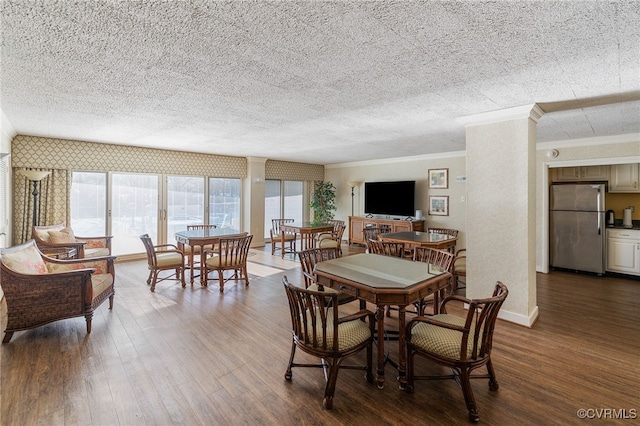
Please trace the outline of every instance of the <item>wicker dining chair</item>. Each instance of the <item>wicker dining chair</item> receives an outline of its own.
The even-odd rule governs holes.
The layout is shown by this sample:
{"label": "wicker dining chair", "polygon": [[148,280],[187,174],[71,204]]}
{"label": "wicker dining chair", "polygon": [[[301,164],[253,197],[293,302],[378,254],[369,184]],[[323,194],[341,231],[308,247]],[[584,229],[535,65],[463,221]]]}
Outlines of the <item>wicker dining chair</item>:
{"label": "wicker dining chair", "polygon": [[[414,381],[422,380],[455,379],[462,389],[470,421],[479,422],[479,414],[469,379],[489,378],[489,390],[496,391],[499,387],[491,359],[493,333],[499,311],[508,294],[508,289],[504,284],[498,281],[491,297],[483,299],[469,299],[456,295],[450,295],[441,302],[440,314],[432,316],[420,316],[413,319],[406,325],[407,377],[406,391],[410,393],[414,391]],[[441,375],[417,375],[414,370],[417,355],[436,363],[448,367],[453,374]],[[460,317],[446,313],[446,304],[456,301],[468,305],[468,310],[465,317]],[[472,374],[473,371],[486,365],[487,375]]]}
{"label": "wicker dining chair", "polygon": [[[198,224],[194,225],[187,225],[187,231],[196,230],[210,230],[218,228],[213,224]],[[187,244],[183,244],[183,250],[185,257],[189,258],[190,251],[193,251],[194,256],[197,255],[199,256],[201,253],[201,248],[198,246],[193,247]],[[189,265],[190,269],[193,270],[195,264],[200,262],[191,257],[192,261]],[[210,250],[213,249],[213,245],[205,245],[204,249]]]}
{"label": "wicker dining chair", "polygon": [[[185,255],[176,245],[170,244],[154,245],[148,234],[142,234],[140,238],[145,248],[148,264],[149,274],[147,280],[147,285],[150,285],[150,291],[154,292],[158,282],[169,280],[176,280],[180,281],[182,288],[186,287],[185,279]],[[174,273],[166,276],[160,276],[160,271],[174,271]]]}
{"label": "wicker dining chair", "polygon": [[[339,369],[356,369],[365,371],[365,377],[369,384],[373,382],[373,369],[374,312],[364,309],[349,315],[338,313],[338,294],[334,292],[323,292],[307,289],[290,284],[285,275],[282,281],[288,299],[292,325],[292,340],[290,357],[285,374],[285,379],[291,381],[293,367],[312,367],[324,369],[326,381],[323,404],[326,409],[332,409],[337,377]],[[296,347],[310,355],[320,358],[321,363],[294,363]],[[347,358],[366,349],[366,365],[344,365],[343,361]]]}
{"label": "wicker dining chair", "polygon": [[[426,263],[437,266],[439,268],[444,272],[451,272],[454,256],[454,254],[445,250],[441,250],[425,247],[416,247],[413,254],[413,261]],[[424,315],[426,307],[434,303],[434,294],[430,294],[414,304],[419,315]],[[443,288],[439,294],[443,297],[447,291],[447,288]]]}
{"label": "wicker dining chair", "polygon": [[[315,267],[317,263],[333,259],[340,257],[338,249],[334,247],[330,247],[326,248],[315,248],[304,250],[298,253],[304,280],[305,287],[311,290],[318,291],[318,287],[315,272]],[[328,287],[323,287],[322,291],[338,293],[338,303],[341,304],[348,303],[357,299],[355,297],[347,293],[337,291]]]}
{"label": "wicker dining chair", "polygon": [[282,234],[281,225],[288,223],[294,223],[295,219],[272,219],[272,227],[270,230],[271,250],[271,254],[274,255],[276,250],[281,250],[288,253],[295,253],[296,251],[297,233],[284,232],[284,244],[282,244]]}
{"label": "wicker dining chair", "polygon": [[[224,290],[224,284],[231,280],[244,280],[245,286],[249,286],[249,279],[247,267],[247,259],[253,235],[246,235],[220,238],[219,242],[213,250],[205,250],[202,252],[201,271],[201,276],[206,287],[209,280],[217,280],[219,283],[219,287],[221,294]],[[213,271],[217,272],[217,278],[209,278],[209,272]],[[225,277],[225,272],[233,271],[233,275]]]}
{"label": "wicker dining chair", "polygon": [[343,236],[346,226],[344,221],[335,221],[334,231],[330,232],[320,233],[317,238],[317,246],[321,248],[333,248],[337,249],[340,256],[342,255],[342,250],[341,245]]}

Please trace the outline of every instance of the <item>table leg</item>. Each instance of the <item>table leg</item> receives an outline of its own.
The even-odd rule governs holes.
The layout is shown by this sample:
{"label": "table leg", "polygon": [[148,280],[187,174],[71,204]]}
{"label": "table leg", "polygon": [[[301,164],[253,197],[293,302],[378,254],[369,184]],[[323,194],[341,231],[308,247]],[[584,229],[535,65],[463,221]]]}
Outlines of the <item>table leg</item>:
{"label": "table leg", "polygon": [[284,230],[280,229],[281,243],[281,258],[284,259],[285,251],[285,234]]}
{"label": "table leg", "polygon": [[399,345],[398,376],[399,386],[401,390],[405,389],[407,384],[406,373],[406,355],[405,340],[406,338],[405,333],[406,311],[406,305],[398,305],[398,318],[399,328],[398,339]]}
{"label": "table leg", "polygon": [[378,389],[383,389],[385,380],[384,375],[385,360],[384,337],[384,306],[378,306],[376,311],[376,315],[378,330],[377,328],[378,346],[378,356],[377,375],[376,379]]}

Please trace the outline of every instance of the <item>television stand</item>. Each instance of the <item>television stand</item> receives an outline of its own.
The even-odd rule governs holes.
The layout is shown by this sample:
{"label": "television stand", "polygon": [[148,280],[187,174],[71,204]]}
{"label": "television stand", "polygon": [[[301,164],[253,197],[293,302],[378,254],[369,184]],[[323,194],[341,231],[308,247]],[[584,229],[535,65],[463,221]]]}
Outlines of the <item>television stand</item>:
{"label": "television stand", "polygon": [[362,216],[349,216],[349,244],[355,243],[360,244],[365,244],[364,229],[375,227],[380,228],[382,233],[413,231],[425,231],[425,223],[424,219],[416,220],[384,219],[364,217]]}

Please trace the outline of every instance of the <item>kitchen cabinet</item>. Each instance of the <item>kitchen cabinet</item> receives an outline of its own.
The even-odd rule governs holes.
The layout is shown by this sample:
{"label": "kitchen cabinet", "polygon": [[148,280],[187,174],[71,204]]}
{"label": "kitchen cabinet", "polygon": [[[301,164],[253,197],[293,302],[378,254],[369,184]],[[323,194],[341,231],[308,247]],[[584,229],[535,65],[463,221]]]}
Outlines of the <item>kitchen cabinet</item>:
{"label": "kitchen cabinet", "polygon": [[609,271],[636,275],[640,275],[640,230],[614,229],[607,229],[607,270]]}
{"label": "kitchen cabinet", "polygon": [[610,169],[609,192],[619,192],[636,193],[640,192],[639,178],[640,164],[636,163],[626,164],[611,165]]}
{"label": "kitchen cabinet", "polygon": [[600,165],[598,166],[565,167],[554,169],[553,181],[605,181],[609,179],[609,165]]}
{"label": "kitchen cabinet", "polygon": [[383,233],[414,231],[424,231],[424,220],[401,220],[385,219],[369,218],[357,216],[349,216],[349,244],[354,243],[365,244],[364,229],[370,227],[379,227]]}

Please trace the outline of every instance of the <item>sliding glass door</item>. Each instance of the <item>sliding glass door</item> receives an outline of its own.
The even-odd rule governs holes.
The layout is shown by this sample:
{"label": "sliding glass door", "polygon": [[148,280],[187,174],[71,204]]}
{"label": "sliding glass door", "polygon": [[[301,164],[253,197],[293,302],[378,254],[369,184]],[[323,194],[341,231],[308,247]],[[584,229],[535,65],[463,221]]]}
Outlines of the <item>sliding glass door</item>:
{"label": "sliding glass door", "polygon": [[193,224],[214,224],[220,227],[230,227],[241,231],[241,178],[207,178],[199,176],[168,176],[141,174],[90,172],[73,172],[71,192],[71,225],[77,235],[84,236],[112,235],[112,253],[120,256],[143,253],[144,249],[139,237],[143,234],[149,234],[155,244],[175,244],[174,234]]}
{"label": "sliding glass door", "polygon": [[302,181],[265,180],[265,227],[265,233],[264,238],[270,239],[270,230],[272,226],[272,219],[287,218],[299,222],[303,221],[304,214],[303,197],[303,190],[304,186]]}
{"label": "sliding glass door", "polygon": [[111,219],[112,251],[113,255],[123,255],[144,252],[144,247],[139,237],[143,234],[148,234],[154,242],[158,245],[158,225],[159,179],[157,175],[112,173]]}

